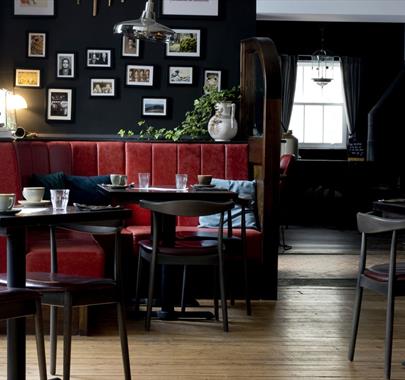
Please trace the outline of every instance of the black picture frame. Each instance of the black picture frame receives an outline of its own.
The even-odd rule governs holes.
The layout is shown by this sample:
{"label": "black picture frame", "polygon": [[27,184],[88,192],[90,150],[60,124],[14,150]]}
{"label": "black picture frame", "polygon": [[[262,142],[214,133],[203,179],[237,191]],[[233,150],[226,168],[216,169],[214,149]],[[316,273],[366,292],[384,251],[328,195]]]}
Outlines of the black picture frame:
{"label": "black picture frame", "polygon": [[126,87],[146,87],[153,88],[155,80],[156,68],[154,65],[139,65],[130,64],[126,65],[125,82]]}
{"label": "black picture frame", "polygon": [[[75,52],[60,51],[56,53],[56,78],[59,79],[68,79],[68,80],[77,78],[77,53]],[[69,67],[62,67],[65,60],[69,60]],[[70,74],[68,73],[70,69]]]}
{"label": "black picture frame", "polygon": [[177,19],[215,19],[222,18],[223,12],[223,0],[207,0],[207,6],[201,5],[201,1],[195,0],[191,0],[186,3],[184,2],[178,5],[173,3],[172,5],[170,4],[174,0],[158,0],[158,18]]}
{"label": "black picture frame", "polygon": [[196,79],[195,71],[195,67],[190,65],[169,65],[168,68],[167,78],[167,82],[169,86],[180,86],[178,87],[187,86],[191,86],[195,85],[195,77]]}
{"label": "black picture frame", "polygon": [[40,69],[22,68],[18,67],[20,68],[15,68],[14,73],[14,86],[21,88],[29,88],[33,89],[37,88],[41,88],[42,78],[42,70]]}
{"label": "black picture frame", "polygon": [[112,69],[114,66],[114,49],[110,48],[86,48],[85,58],[86,68],[97,69]]}
{"label": "black picture frame", "polygon": [[169,118],[169,98],[165,97],[143,96],[141,104],[141,113],[142,117],[161,118]]}
{"label": "black picture frame", "polygon": [[26,31],[26,58],[42,59],[47,58],[48,48],[48,33],[44,31]]}
{"label": "black picture frame", "polygon": [[[198,28],[192,28],[188,29],[180,28],[173,28],[175,35],[172,41],[166,44],[165,56],[171,58],[179,58],[184,59],[195,58],[199,59],[202,58],[202,29]],[[192,34],[196,41],[195,49],[190,49],[190,51],[181,51],[182,47],[181,46],[182,35],[187,35]]]}
{"label": "black picture frame", "polygon": [[106,99],[117,98],[118,94],[119,87],[118,78],[111,78],[113,77],[106,78],[102,78],[99,77],[95,78],[90,78],[89,89],[89,94],[90,98]]}
{"label": "black picture frame", "polygon": [[[140,58],[141,56],[141,43],[139,39],[132,38],[128,37],[130,36],[122,35],[121,44],[121,58]],[[136,45],[133,49],[131,46],[129,46],[131,42]]]}
{"label": "black picture frame", "polygon": [[56,17],[56,0],[47,0],[48,3],[46,7],[41,6],[36,8],[35,4],[26,4],[22,5],[20,0],[13,0],[13,17]]}
{"label": "black picture frame", "polygon": [[75,97],[75,93],[74,88],[68,88],[48,87],[46,93],[46,113],[45,117],[47,122],[74,122],[74,113],[75,109],[74,105]]}

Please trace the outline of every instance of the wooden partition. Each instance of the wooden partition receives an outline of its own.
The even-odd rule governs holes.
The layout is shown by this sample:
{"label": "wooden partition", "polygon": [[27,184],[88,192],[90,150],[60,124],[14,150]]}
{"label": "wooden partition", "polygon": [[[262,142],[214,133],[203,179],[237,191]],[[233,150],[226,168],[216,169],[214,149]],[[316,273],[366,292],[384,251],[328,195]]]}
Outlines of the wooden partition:
{"label": "wooden partition", "polygon": [[256,37],[241,41],[241,97],[240,116],[241,136],[249,141],[249,159],[251,176],[257,180],[258,188],[258,201],[259,213],[263,235],[263,264],[261,268],[260,279],[261,298],[277,299],[278,264],[279,228],[279,181],[281,122],[281,75],[279,58],[276,47],[271,39]]}

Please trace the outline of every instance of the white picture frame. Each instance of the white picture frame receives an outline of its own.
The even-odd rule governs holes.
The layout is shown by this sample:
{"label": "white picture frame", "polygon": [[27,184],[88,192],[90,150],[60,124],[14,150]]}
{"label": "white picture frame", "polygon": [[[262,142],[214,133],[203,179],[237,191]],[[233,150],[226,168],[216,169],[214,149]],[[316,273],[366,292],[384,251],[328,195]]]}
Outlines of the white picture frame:
{"label": "white picture frame", "polygon": [[[171,57],[183,57],[196,58],[200,57],[201,53],[201,30],[197,29],[173,29],[175,33],[174,37],[172,41],[166,44],[166,56]],[[184,42],[188,39],[188,43]]]}
{"label": "white picture frame", "polygon": [[75,78],[76,58],[76,54],[72,53],[58,52],[56,55],[56,64],[57,62],[56,71],[56,77],[60,79],[73,79]]}
{"label": "white picture frame", "polygon": [[28,32],[27,35],[27,57],[32,58],[46,58],[47,37],[47,33],[45,32]]}
{"label": "white picture frame", "polygon": [[64,121],[69,122],[73,120],[73,89],[69,88],[48,88],[47,95],[47,104],[46,119],[49,121]]}
{"label": "white picture frame", "polygon": [[182,16],[191,17],[218,17],[220,12],[219,5],[219,0],[190,0],[186,1],[182,0],[160,0],[159,17],[175,17]]}
{"label": "white picture frame", "polygon": [[111,49],[88,48],[86,51],[86,68],[112,68],[113,64],[112,62],[113,54],[113,50]]}
{"label": "white picture frame", "polygon": [[148,86],[152,87],[154,80],[154,66],[150,65],[127,65],[126,70],[126,86]]}
{"label": "white picture frame", "polygon": [[187,85],[193,85],[194,81],[193,79],[194,77],[194,70],[192,66],[169,66],[168,73],[168,84],[171,85],[180,85],[178,86]]}
{"label": "white picture frame", "polygon": [[122,36],[121,56],[124,57],[139,57],[140,55],[140,43],[139,39],[133,38],[131,38],[125,35]]}
{"label": "white picture frame", "polygon": [[142,116],[155,117],[167,117],[168,115],[168,100],[167,98],[155,97],[143,97],[142,100]]}
{"label": "white picture frame", "polygon": [[117,94],[116,78],[91,78],[90,81],[90,97],[110,97],[108,98],[115,97]]}
{"label": "white picture frame", "polygon": [[55,16],[55,0],[40,0],[32,1],[14,0],[14,16],[46,16],[50,17]]}
{"label": "white picture frame", "polygon": [[39,69],[30,69],[16,68],[15,71],[15,87],[38,88],[42,87],[41,86],[41,70]]}
{"label": "white picture frame", "polygon": [[213,89],[219,91],[221,90],[222,75],[222,71],[220,70],[214,70],[206,69],[205,71],[204,69],[204,74],[203,87],[204,93],[208,93]]}

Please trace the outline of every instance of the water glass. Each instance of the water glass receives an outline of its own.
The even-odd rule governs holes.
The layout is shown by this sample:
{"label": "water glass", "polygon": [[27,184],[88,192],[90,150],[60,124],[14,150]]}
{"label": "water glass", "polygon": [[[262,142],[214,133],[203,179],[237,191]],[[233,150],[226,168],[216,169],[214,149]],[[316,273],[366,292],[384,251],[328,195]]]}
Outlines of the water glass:
{"label": "water glass", "polygon": [[149,188],[150,174],[151,173],[139,173],[138,176],[139,188],[143,188],[147,189]]}
{"label": "water glass", "polygon": [[51,200],[53,209],[56,210],[62,211],[66,211],[67,206],[69,198],[69,189],[52,189],[50,190],[51,196]]}
{"label": "water glass", "polygon": [[176,174],[176,189],[183,190],[184,190],[187,188],[187,184],[188,178],[187,174]]}

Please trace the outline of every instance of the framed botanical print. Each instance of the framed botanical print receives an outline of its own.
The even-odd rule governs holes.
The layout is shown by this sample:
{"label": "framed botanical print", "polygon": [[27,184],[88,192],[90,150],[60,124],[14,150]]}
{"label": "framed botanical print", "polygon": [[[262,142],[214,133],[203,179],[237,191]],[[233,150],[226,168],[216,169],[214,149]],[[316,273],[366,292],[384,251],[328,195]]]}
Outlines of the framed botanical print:
{"label": "framed botanical print", "polygon": [[47,95],[47,102],[46,119],[49,121],[64,121],[69,122],[73,121],[73,89],[69,88],[48,88]]}
{"label": "framed botanical print", "polygon": [[27,35],[27,56],[31,58],[45,58],[47,53],[46,51],[47,43],[47,33],[45,32],[28,32]]}
{"label": "framed botanical print", "polygon": [[15,71],[15,85],[16,87],[39,88],[41,85],[41,70],[37,69],[29,69],[17,68]]}
{"label": "framed botanical print", "polygon": [[177,57],[200,57],[201,45],[201,31],[198,29],[172,29],[176,32],[172,41],[166,44],[166,56]]}
{"label": "framed botanical print", "polygon": [[55,0],[13,0],[14,4],[14,16],[55,16]]}

